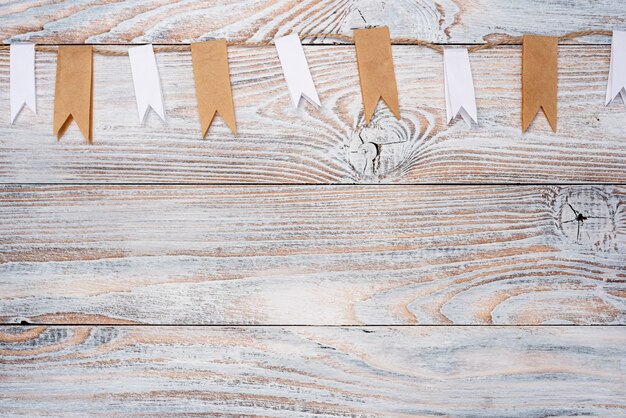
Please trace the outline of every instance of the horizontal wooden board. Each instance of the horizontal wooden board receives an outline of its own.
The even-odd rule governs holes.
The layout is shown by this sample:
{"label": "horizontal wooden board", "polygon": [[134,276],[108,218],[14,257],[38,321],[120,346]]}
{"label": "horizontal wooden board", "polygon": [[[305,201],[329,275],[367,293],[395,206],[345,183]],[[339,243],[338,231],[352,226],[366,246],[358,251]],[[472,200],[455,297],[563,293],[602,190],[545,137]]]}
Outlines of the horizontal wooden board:
{"label": "horizontal wooden board", "polygon": [[[604,183],[626,182],[626,114],[620,100],[605,108],[604,101],[610,52],[608,47],[564,47],[560,48],[559,133],[553,134],[542,114],[523,136],[520,127],[520,48],[512,47],[473,54],[472,59],[478,102],[480,125],[469,130],[460,119],[447,126],[445,120],[441,56],[424,48],[401,46],[393,48],[400,93],[402,119],[397,121],[386,107],[381,104],[371,124],[365,128],[353,47],[308,47],[306,51],[324,107],[319,110],[304,102],[298,110],[292,108],[274,48],[231,48],[231,67],[239,134],[234,137],[219,117],[205,140],[201,141],[190,58],[188,53],[158,54],[168,120],[164,126],[156,115],[150,113],[146,127],[139,126],[128,57],[95,56],[94,146],[87,145],[74,124],[58,143],[52,132],[52,116],[56,54],[38,54],[38,116],[25,109],[13,126],[5,122],[0,131],[0,183],[42,182],[84,182],[307,183],[407,183],[595,182]],[[9,64],[7,51],[0,53],[0,114],[9,117]]]}
{"label": "horizontal wooden board", "polygon": [[623,382],[626,353],[626,333],[624,327],[473,327],[331,328],[307,327],[71,327],[0,327],[0,409],[7,415],[90,416],[146,416],[180,414],[279,416],[429,416],[534,417],[588,415],[607,417],[622,416],[626,407],[626,387]]}
{"label": "horizontal wooden board", "polygon": [[[194,186],[4,186],[0,192],[0,322],[104,324],[124,322],[162,324],[536,324],[555,323],[588,324],[626,324],[626,188],[614,186],[488,186],[280,186],[201,187]],[[575,214],[568,204],[587,217],[578,234]]]}
{"label": "horizontal wooden board", "polygon": [[[245,0],[234,3],[222,0],[193,0],[185,1],[163,0],[114,1],[100,0],[75,1],[65,0],[28,0],[10,2],[0,5],[0,38],[7,42],[28,40],[44,43],[143,43],[147,42],[176,43],[216,38],[244,41],[266,41],[278,36],[294,32],[351,34],[352,29],[373,25],[388,25],[394,36],[418,37],[432,42],[451,43],[479,42],[502,34],[515,35],[530,33],[558,34],[585,29],[609,29],[626,27],[626,4],[619,0],[601,0],[587,1],[563,0],[557,2],[529,0],[409,0],[384,1],[374,0]],[[333,42],[327,39],[316,39],[309,42]],[[608,42],[607,38],[597,38],[596,42]]]}

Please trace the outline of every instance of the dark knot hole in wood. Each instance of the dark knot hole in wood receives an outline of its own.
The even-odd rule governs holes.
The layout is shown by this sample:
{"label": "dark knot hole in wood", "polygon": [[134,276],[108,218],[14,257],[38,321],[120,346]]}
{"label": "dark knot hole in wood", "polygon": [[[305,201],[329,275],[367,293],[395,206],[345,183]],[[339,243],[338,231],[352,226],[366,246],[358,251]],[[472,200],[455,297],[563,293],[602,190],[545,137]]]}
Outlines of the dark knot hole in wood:
{"label": "dark knot hole in wood", "polygon": [[592,187],[575,187],[567,190],[562,196],[562,202],[560,212],[560,229],[570,242],[578,245],[589,246],[589,249],[596,251],[616,251],[617,240],[616,238],[617,230],[615,216],[615,210],[611,202],[611,195]]}

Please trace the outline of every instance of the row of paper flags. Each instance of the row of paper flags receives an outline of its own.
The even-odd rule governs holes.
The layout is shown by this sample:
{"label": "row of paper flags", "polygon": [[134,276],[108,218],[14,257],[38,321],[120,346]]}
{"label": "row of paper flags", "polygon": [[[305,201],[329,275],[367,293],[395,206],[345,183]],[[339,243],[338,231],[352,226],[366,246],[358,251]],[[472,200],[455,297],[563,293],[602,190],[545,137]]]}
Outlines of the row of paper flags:
{"label": "row of paper flags", "polygon": [[[59,46],[57,63],[53,125],[54,133],[60,138],[71,121],[75,121],[85,137],[92,141],[93,48],[87,45]],[[524,35],[523,40],[522,65],[522,130],[526,131],[538,112],[542,109],[552,129],[556,133],[557,107],[557,37],[533,35]],[[191,43],[192,61],[202,136],[205,137],[216,113],[220,114],[233,133],[237,133],[230,78],[226,40]],[[365,118],[368,124],[380,98],[399,120],[400,116],[397,87],[393,65],[390,34],[387,27],[354,30],[354,39]],[[443,53],[446,114],[448,123],[458,115],[470,126],[478,121],[474,87],[467,48],[445,48]],[[164,121],[165,115],[159,74],[152,45],[141,45],[128,49],[140,124],[142,125],[150,108]],[[318,107],[320,102],[299,36],[295,34],[275,39],[275,44],[293,106],[297,107],[302,97]],[[33,44],[12,44],[10,48],[10,84],[11,124],[25,104],[36,114],[35,71],[35,49]],[[606,105],[619,95],[626,106],[626,32],[613,31]]]}

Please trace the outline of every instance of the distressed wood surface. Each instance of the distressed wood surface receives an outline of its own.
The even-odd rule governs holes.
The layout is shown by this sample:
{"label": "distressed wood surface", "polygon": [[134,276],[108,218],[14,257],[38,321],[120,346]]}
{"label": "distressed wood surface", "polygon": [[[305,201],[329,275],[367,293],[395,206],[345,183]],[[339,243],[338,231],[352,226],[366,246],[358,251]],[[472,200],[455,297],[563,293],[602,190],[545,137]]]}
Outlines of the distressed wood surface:
{"label": "distressed wood surface", "polygon": [[[0,416],[159,416],[177,414],[292,416],[415,416],[536,417],[574,415],[625,416],[626,335],[626,113],[620,102],[604,107],[610,38],[599,36],[573,41],[559,48],[559,133],[553,134],[542,115],[524,136],[520,129],[520,47],[508,46],[471,55],[481,124],[469,130],[460,119],[446,126],[441,56],[424,47],[394,46],[393,51],[403,119],[397,122],[386,108],[379,108],[372,124],[365,128],[353,46],[315,45],[304,47],[323,106],[292,109],[274,47],[231,47],[229,51],[239,135],[233,137],[219,117],[203,142],[200,136],[189,53],[161,53],[157,56],[165,98],[167,124],[151,113],[144,128],[138,125],[128,58],[95,55],[94,146],[86,145],[74,124],[59,143],[51,131],[56,54],[37,53],[38,116],[25,109],[14,125],[9,125],[9,52],[0,55],[0,207],[0,325]],[[388,25],[394,37],[414,37],[443,44],[476,44],[505,35],[536,33],[555,35],[582,29],[626,29],[626,3],[621,1],[375,0],[114,1],[25,0],[0,2],[0,38],[4,42],[119,44],[146,43],[175,44],[217,38],[239,41],[266,41],[291,32],[349,33],[366,25]],[[308,44],[334,44],[334,39],[307,39]],[[579,225],[574,209],[587,218]]]}
{"label": "distressed wood surface", "polygon": [[[161,324],[533,324],[556,323],[585,324],[625,324],[626,315],[626,188],[613,186],[482,186],[276,186],[205,187],[195,186],[6,186],[0,190],[0,320],[5,323],[112,323],[123,322]],[[588,217],[577,235],[576,216],[568,204]]]}
{"label": "distressed wood surface", "polygon": [[625,366],[626,334],[623,327],[515,327],[405,327],[399,328],[233,327],[0,327],[0,409],[8,415],[119,416],[147,416],[181,414],[280,416],[427,416],[534,417],[588,415],[607,417],[623,416],[626,405]]}
{"label": "distressed wood surface", "polygon": [[[95,55],[94,146],[86,144],[74,123],[58,143],[51,129],[56,54],[38,53],[38,116],[25,108],[14,125],[4,124],[0,130],[0,181],[5,183],[68,182],[319,183],[494,183],[626,182],[626,113],[620,102],[604,107],[610,48],[571,45],[560,49],[558,134],[553,134],[542,114],[523,136],[520,127],[520,47],[511,47],[474,54],[472,60],[478,103],[480,125],[469,130],[460,119],[447,127],[445,120],[441,56],[424,48],[404,46],[394,47],[394,58],[399,87],[402,119],[398,122],[387,108],[380,104],[372,123],[365,128],[353,46],[308,47],[306,51],[323,105],[319,110],[307,104],[293,110],[274,48],[231,48],[230,60],[239,134],[234,137],[219,117],[212,127],[205,142],[201,140],[189,53],[158,54],[168,122],[164,125],[151,113],[146,126],[139,126],[128,58]],[[9,74],[8,51],[0,52],[0,114],[9,115]]]}
{"label": "distressed wood surface", "polygon": [[[13,1],[0,5],[0,37],[4,42],[31,41],[42,43],[176,43],[217,38],[236,40],[266,41],[278,36],[294,32],[351,34],[352,29],[373,25],[385,25],[390,27],[392,35],[398,37],[416,37],[433,42],[450,43],[469,43],[480,42],[502,34],[517,35],[528,33],[558,34],[585,29],[617,29],[626,27],[626,3],[619,0],[596,0],[592,1],[562,0],[558,1],[514,0],[401,0],[389,1],[367,0],[248,0],[235,2],[220,0],[205,1],[201,0],[181,1],[163,0],[119,1],[93,0],[83,1],[30,0],[26,1]],[[598,37],[594,42],[609,42],[606,37]],[[323,38],[309,42],[332,42]]]}

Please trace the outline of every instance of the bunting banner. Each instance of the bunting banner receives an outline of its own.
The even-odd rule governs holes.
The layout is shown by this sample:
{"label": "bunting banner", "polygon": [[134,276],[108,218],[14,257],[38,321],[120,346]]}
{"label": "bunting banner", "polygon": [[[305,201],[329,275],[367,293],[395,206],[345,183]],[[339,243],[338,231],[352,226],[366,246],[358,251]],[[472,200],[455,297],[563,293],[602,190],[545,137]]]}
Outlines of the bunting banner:
{"label": "bunting banner", "polygon": [[[585,30],[558,36],[525,35],[501,41],[497,40],[466,48],[445,48],[440,45],[417,39],[403,38],[392,39],[394,43],[427,46],[443,54],[444,90],[447,124],[459,115],[469,127],[478,123],[476,97],[469,57],[469,53],[503,45],[522,43],[522,132],[526,132],[538,113],[542,110],[553,132],[557,131],[558,44],[560,40],[570,40],[580,36],[599,35],[612,36],[611,55],[605,102],[607,106],[620,95],[626,107],[626,31]],[[58,52],[54,104],[53,131],[60,141],[72,119],[76,122],[83,136],[92,143],[93,71],[93,51],[106,55],[120,56],[126,53],[108,49],[94,48],[88,45],[62,45],[56,48],[17,43],[0,48],[10,50],[10,123],[14,124],[22,109],[26,106],[36,113],[35,53],[38,48],[47,52]],[[361,93],[366,126],[371,121],[380,99],[387,105],[396,118],[400,119],[398,91],[393,62],[390,32],[386,26],[354,30],[353,36],[338,34],[303,34],[304,38],[335,37],[343,41],[354,41]],[[233,134],[237,133],[235,113],[228,58],[228,42],[224,40],[190,43],[193,71],[202,138],[205,138],[218,112]],[[302,98],[320,108],[321,102],[316,89],[300,38],[296,33],[269,41],[248,43],[253,46],[275,45],[293,107],[297,108]],[[128,48],[139,121],[142,126],[151,108],[165,123],[164,101],[154,47],[148,44]],[[159,51],[177,51],[186,46],[160,46]],[[248,44],[236,41],[236,45]]]}
{"label": "bunting banner", "polygon": [[310,71],[299,36],[295,34],[278,38],[274,41],[285,79],[288,87],[293,106],[297,108],[302,97],[308,100],[310,103],[319,107],[321,105]]}
{"label": "bunting banner", "polygon": [[522,131],[525,132],[541,108],[542,109],[553,131],[557,132],[557,73],[558,37],[530,35],[524,35],[522,49]]}
{"label": "bunting banner", "polygon": [[234,107],[232,95],[228,61],[227,43],[223,40],[191,43],[192,61],[201,127],[202,137],[205,138],[216,113],[220,114],[233,133],[236,134],[236,125]]}
{"label": "bunting banner", "polygon": [[91,46],[81,45],[83,46],[60,46],[58,50],[54,108],[53,130],[59,140],[73,119],[77,124],[85,139],[92,141],[92,104],[93,54]]}
{"label": "bunting banner", "polygon": [[165,123],[165,118],[161,85],[155,55],[151,44],[128,48],[128,52],[129,56],[134,87],[139,119],[139,123],[143,126],[150,107]]}
{"label": "bunting banner", "polygon": [[459,113],[469,128],[473,122],[477,124],[477,109],[476,105],[474,87],[468,53],[467,49],[461,48],[445,48],[443,53],[444,59],[444,89],[445,93],[447,122],[450,123]]}
{"label": "bunting banner", "polygon": [[12,44],[10,47],[10,100],[11,124],[13,124],[17,116],[24,106],[28,106],[33,113],[37,114],[36,107],[35,66],[35,44]]}
{"label": "bunting banner", "polygon": [[612,36],[611,55],[605,105],[609,104],[619,95],[621,95],[622,101],[626,108],[626,32],[622,31],[614,31]]}
{"label": "bunting banner", "polygon": [[360,29],[354,30],[354,39],[362,97],[364,109],[366,124],[372,119],[379,98],[385,102],[397,119],[400,119],[400,112],[395,74],[393,65],[390,32],[386,26],[376,28]]}

